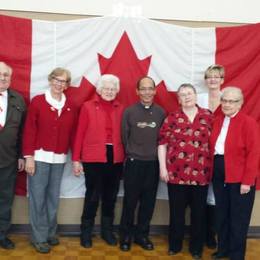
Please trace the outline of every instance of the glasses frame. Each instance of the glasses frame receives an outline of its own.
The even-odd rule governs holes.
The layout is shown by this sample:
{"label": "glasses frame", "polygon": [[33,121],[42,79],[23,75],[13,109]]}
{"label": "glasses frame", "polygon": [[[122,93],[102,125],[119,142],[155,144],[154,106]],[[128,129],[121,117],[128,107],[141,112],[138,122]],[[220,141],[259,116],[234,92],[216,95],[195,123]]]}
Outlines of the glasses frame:
{"label": "glasses frame", "polygon": [[237,103],[241,101],[241,99],[231,100],[229,100],[221,98],[220,101],[222,104],[231,104],[232,105]]}
{"label": "glasses frame", "polygon": [[140,87],[139,89],[138,87],[138,91],[143,93],[146,92],[151,92],[155,91],[155,88],[154,87],[150,87],[146,88]]}
{"label": "glasses frame", "polygon": [[53,75],[52,79],[55,84],[59,84],[63,86],[67,85],[68,84],[68,80],[61,80],[54,76]]}
{"label": "glasses frame", "polygon": [[11,76],[11,74],[7,73],[0,73],[0,78],[2,78],[2,77],[6,79],[6,78],[10,78]]}
{"label": "glasses frame", "polygon": [[222,79],[225,77],[221,76],[206,76],[205,79]]}

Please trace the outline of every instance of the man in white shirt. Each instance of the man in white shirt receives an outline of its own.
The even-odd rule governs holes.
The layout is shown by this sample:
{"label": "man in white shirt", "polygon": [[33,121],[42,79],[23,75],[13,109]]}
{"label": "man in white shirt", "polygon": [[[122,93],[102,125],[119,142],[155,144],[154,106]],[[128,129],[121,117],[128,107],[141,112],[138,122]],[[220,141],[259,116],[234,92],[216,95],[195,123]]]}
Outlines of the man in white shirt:
{"label": "man in white shirt", "polygon": [[14,249],[14,244],[11,240],[7,238],[7,232],[11,224],[11,211],[15,188],[15,183],[17,171],[22,171],[24,168],[24,161],[21,156],[21,133],[25,115],[26,108],[25,103],[21,95],[14,91],[9,89],[11,81],[12,72],[12,68],[5,63],[0,61],[0,247],[7,249]]}

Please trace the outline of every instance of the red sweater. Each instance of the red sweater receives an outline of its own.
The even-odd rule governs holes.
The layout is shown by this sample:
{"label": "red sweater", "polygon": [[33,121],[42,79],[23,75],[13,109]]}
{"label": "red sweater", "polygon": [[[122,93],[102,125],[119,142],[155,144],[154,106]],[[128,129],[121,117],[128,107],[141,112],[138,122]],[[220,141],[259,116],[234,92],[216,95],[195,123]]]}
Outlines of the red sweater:
{"label": "red sweater", "polygon": [[[72,157],[72,161],[95,162],[99,162],[103,163],[107,161],[106,154],[106,142],[107,136],[106,125],[106,112],[100,102],[100,97],[96,96],[93,100],[85,102],[82,107],[80,112],[77,130],[75,139],[73,152]],[[114,100],[111,104],[112,108],[111,112],[112,126],[112,135],[114,162],[115,163],[123,162],[124,158],[123,146],[121,139],[121,124],[123,109],[123,107],[118,101]]]}
{"label": "red sweater", "polygon": [[[225,183],[241,183],[247,185],[254,185],[256,178],[258,174],[260,153],[259,127],[256,121],[251,117],[241,112],[239,112],[236,116],[230,119],[230,123],[227,134],[225,142],[225,152],[224,156],[225,166]],[[213,125],[213,129],[210,140],[212,155],[214,152],[216,142],[221,130],[224,118],[224,114],[220,114],[215,120]]]}
{"label": "red sweater", "polygon": [[58,154],[64,153],[65,154],[67,153],[71,143],[73,135],[73,128],[75,128],[77,113],[76,109],[70,105],[67,99],[59,117],[58,115],[58,111],[48,103],[47,103],[45,99],[45,94],[39,95],[33,98],[29,107],[25,124],[23,138],[23,155],[34,155],[34,151],[37,150],[42,149],[46,151],[51,151]]}

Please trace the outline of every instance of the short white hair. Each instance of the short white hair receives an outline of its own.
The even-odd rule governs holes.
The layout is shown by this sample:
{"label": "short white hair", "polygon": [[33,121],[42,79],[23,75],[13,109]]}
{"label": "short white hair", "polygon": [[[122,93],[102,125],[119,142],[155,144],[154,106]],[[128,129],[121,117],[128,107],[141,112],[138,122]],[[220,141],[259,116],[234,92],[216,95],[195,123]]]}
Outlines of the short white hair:
{"label": "short white hair", "polygon": [[96,86],[96,90],[97,92],[101,90],[104,86],[105,81],[106,82],[108,82],[112,83],[117,90],[118,93],[120,90],[120,81],[118,77],[112,74],[105,74],[101,76],[98,81]]}
{"label": "short white hair", "polygon": [[6,63],[2,61],[0,61],[0,66],[2,67],[6,67],[9,71],[10,76],[11,76],[13,71],[11,67]]}
{"label": "short white hair", "polygon": [[228,86],[224,88],[221,91],[221,98],[223,98],[225,94],[230,93],[236,94],[240,100],[242,105],[244,101],[244,98],[242,90],[240,88],[233,86]]}

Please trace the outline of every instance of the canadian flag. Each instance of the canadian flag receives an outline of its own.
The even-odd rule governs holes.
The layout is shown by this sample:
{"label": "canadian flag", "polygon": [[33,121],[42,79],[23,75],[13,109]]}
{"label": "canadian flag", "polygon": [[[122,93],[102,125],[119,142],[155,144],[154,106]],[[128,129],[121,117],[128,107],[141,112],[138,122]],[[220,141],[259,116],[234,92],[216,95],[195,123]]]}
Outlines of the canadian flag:
{"label": "canadian flag", "polygon": [[[20,92],[26,98],[27,102],[34,96],[44,92],[48,87],[47,76],[53,68],[60,66],[71,70],[73,79],[72,87],[68,89],[67,95],[79,107],[85,101],[91,98],[95,90],[95,84],[100,75],[110,73],[117,75],[121,82],[120,100],[126,107],[137,100],[135,92],[136,82],[141,76],[148,75],[155,79],[157,86],[157,92],[156,101],[168,111],[174,110],[177,106],[177,101],[174,92],[181,83],[193,83],[199,92],[205,92],[203,75],[206,68],[210,65],[215,63],[225,65],[226,73],[224,86],[231,85],[238,86],[243,90],[245,97],[244,111],[260,121],[260,104],[258,100],[260,96],[260,24],[220,28],[189,28],[158,22],[143,18],[105,17],[59,22],[51,22],[0,16],[0,59],[8,63],[14,70],[12,87]],[[67,163],[65,168],[61,191],[61,197],[76,197],[84,195],[84,179],[72,177],[71,164]],[[17,194],[26,194],[26,176],[18,174]],[[165,191],[161,190],[159,197],[165,197]]]}

